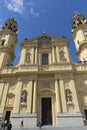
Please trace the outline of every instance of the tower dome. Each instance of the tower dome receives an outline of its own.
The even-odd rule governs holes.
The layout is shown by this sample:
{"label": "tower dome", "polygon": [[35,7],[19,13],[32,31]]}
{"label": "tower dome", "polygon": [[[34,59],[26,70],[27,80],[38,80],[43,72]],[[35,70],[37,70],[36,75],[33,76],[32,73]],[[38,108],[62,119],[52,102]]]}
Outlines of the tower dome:
{"label": "tower dome", "polygon": [[77,13],[73,16],[72,21],[72,32],[73,32],[75,28],[81,24],[87,24],[87,20],[86,19],[83,15]]}
{"label": "tower dome", "polygon": [[17,32],[18,28],[17,22],[13,19],[15,18],[9,18],[5,23],[3,27],[3,29],[9,29],[15,32]]}

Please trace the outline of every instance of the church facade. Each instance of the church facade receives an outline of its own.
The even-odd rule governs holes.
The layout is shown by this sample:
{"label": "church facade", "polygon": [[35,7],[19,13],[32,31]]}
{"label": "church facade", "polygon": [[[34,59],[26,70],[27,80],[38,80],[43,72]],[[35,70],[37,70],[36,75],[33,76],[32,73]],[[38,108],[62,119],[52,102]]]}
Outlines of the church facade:
{"label": "church facade", "polygon": [[44,33],[42,35],[32,39],[24,39],[21,45],[22,48],[21,55],[19,62],[16,66],[11,65],[14,58],[14,51],[16,44],[18,40],[17,31],[18,27],[16,21],[13,19],[8,19],[5,23],[3,27],[0,31],[0,118],[3,120],[11,121],[14,127],[20,127],[21,120],[25,121],[24,122],[24,127],[28,128],[29,127],[36,127],[41,119],[43,125],[62,126],[80,126],[84,125],[84,122],[87,118],[87,20],[83,15],[77,14],[72,18],[72,33],[76,48],[78,59],[79,57],[79,63],[74,63],[70,55],[69,48],[69,41],[64,37],[61,38],[53,36],[50,36]]}

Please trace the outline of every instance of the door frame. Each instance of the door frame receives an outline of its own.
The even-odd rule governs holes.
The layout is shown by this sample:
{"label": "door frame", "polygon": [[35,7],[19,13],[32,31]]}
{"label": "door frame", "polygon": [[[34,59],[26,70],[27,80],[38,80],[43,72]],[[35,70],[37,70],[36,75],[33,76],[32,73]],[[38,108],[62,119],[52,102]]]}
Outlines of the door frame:
{"label": "door frame", "polygon": [[38,109],[37,107],[38,111],[38,117],[37,122],[39,122],[39,121],[42,117],[42,103],[41,105],[42,98],[51,98],[51,102],[52,112],[52,125],[56,125],[56,121],[55,108],[55,102],[54,104],[55,100],[55,96],[56,95],[52,94],[47,95],[49,94],[43,94],[41,93],[38,98]]}
{"label": "door frame", "polygon": [[[41,119],[42,119],[42,123],[43,125],[52,125],[52,100],[51,97],[44,97],[44,98],[41,98],[41,113],[42,113],[42,118]],[[47,121],[47,118],[49,118],[49,116],[47,116],[48,111],[44,111],[44,108],[46,106],[46,104],[48,104],[48,106],[47,106],[47,110],[50,110],[50,113],[51,115],[50,115],[50,119],[51,119],[50,121],[50,123],[48,123],[49,121]],[[46,115],[45,112],[47,112]],[[51,106],[49,107],[49,106]],[[49,104],[48,103],[49,103]],[[45,118],[44,118],[45,117]],[[44,123],[44,124],[43,123]]]}
{"label": "door frame", "polygon": [[6,112],[9,111],[10,111],[10,117],[9,121],[11,118],[12,112],[12,108],[5,108],[3,115],[3,120],[5,120]]}

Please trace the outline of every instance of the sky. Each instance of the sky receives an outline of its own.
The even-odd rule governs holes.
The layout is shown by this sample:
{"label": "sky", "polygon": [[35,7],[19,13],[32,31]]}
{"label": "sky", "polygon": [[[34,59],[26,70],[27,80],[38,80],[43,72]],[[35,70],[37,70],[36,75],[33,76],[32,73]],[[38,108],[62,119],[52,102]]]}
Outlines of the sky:
{"label": "sky", "polygon": [[69,47],[71,56],[74,61],[74,62],[78,63],[78,59],[76,55],[76,50],[72,36],[71,30],[72,28],[72,24],[71,26],[73,15],[74,17],[75,12],[79,13],[83,15],[87,18],[87,0],[0,0],[0,29],[1,29],[7,19],[15,17],[16,22],[17,20],[18,26],[18,42],[15,49],[15,53],[16,57],[14,60],[14,65],[16,65],[20,58],[21,52],[21,44],[25,38],[31,39],[32,38],[39,36],[44,32],[46,32],[48,35],[60,37],[65,36],[69,41],[70,42]]}

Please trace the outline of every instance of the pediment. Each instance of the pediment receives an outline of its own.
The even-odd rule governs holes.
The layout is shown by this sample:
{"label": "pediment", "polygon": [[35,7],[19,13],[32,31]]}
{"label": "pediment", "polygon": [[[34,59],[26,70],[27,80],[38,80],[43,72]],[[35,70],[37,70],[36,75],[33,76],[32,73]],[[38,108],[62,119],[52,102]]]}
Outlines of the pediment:
{"label": "pediment", "polygon": [[45,47],[47,45],[48,47],[50,43],[56,43],[54,42],[60,43],[61,42],[65,42],[69,43],[69,42],[65,37],[61,37],[61,38],[49,35],[45,34],[43,34],[35,38],[23,40],[25,41],[22,43],[22,45],[27,44],[32,44],[30,45],[35,44],[39,44],[40,43],[45,44]]}

